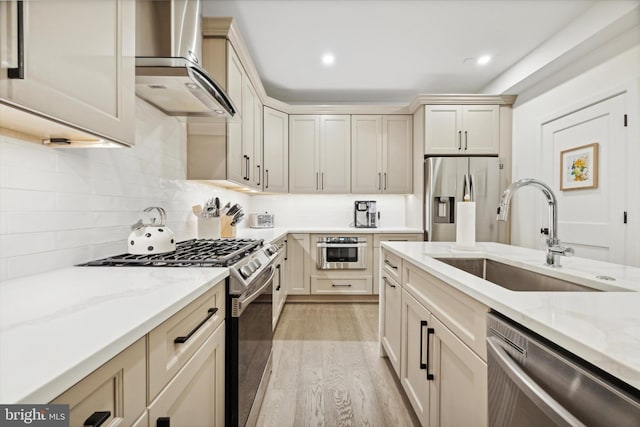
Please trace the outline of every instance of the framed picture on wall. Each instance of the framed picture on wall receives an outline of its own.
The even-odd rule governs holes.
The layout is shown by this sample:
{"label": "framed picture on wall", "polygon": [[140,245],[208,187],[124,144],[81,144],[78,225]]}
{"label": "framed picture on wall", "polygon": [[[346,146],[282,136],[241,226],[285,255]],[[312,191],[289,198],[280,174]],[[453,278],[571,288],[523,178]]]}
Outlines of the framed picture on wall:
{"label": "framed picture on wall", "polygon": [[560,181],[561,191],[588,189],[597,188],[598,182],[598,153],[599,143],[593,143],[561,151],[560,156],[560,171],[561,179]]}

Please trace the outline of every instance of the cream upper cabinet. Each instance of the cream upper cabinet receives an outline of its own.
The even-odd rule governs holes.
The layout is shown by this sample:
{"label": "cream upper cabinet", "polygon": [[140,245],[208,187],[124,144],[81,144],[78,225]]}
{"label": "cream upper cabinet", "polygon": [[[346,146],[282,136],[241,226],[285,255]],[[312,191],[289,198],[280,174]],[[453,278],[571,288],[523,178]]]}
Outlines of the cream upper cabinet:
{"label": "cream upper cabinet", "polygon": [[[52,2],[46,1],[0,2],[0,44],[0,101],[74,127],[105,139],[129,145],[135,144],[135,1],[121,0],[80,2],[63,0]],[[17,3],[23,4],[23,21],[24,49],[20,52],[17,41]]]}
{"label": "cream upper cabinet", "polygon": [[288,148],[289,142],[289,116],[285,113],[273,109],[268,107],[264,107],[264,139],[263,152],[264,172],[263,176],[264,190],[268,192],[288,193],[288,164],[289,152]]}
{"label": "cream upper cabinet", "polygon": [[242,142],[243,180],[242,184],[255,189],[262,189],[262,183],[262,105],[250,80],[246,77],[243,82],[242,101]]}
{"label": "cream upper cabinet", "polygon": [[353,193],[389,193],[402,194],[411,192],[412,188],[412,115],[352,115],[352,163],[351,176]]}
{"label": "cream upper cabinet", "polygon": [[412,146],[413,138],[413,117],[410,115],[384,115],[383,120],[382,161],[382,192],[396,194],[406,194],[412,191],[413,176],[412,172],[413,158]]}
{"label": "cream upper cabinet", "polygon": [[351,168],[352,191],[355,193],[360,193],[364,194],[381,192],[382,188],[382,115],[353,115],[351,127],[352,169]]}
{"label": "cream upper cabinet", "polygon": [[444,155],[497,155],[499,151],[499,105],[426,105],[425,110],[425,154]]}
{"label": "cream upper cabinet", "polygon": [[350,115],[290,115],[289,120],[289,150],[290,166],[289,187],[291,193],[349,193],[351,177],[350,168]]}

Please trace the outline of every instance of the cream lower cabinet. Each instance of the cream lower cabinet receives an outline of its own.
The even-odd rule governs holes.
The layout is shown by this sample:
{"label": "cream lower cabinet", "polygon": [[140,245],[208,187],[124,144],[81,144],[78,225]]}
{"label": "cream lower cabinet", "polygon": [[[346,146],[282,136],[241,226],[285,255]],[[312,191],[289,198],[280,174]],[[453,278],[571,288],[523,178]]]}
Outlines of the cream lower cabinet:
{"label": "cream lower cabinet", "polygon": [[310,238],[309,234],[289,234],[287,238],[286,261],[287,266],[286,277],[286,291],[287,295],[310,295],[309,255],[310,245]]}
{"label": "cream lower cabinet", "polygon": [[[379,288],[381,284],[379,280],[380,278],[379,272],[380,264],[380,243],[384,241],[422,241],[424,236],[420,233],[398,233],[390,234],[384,233],[386,234],[375,234],[373,241],[373,294],[379,294]],[[393,254],[389,255],[393,257]],[[401,279],[395,279],[399,281]],[[383,262],[384,264],[384,257]]]}
{"label": "cream lower cabinet", "polygon": [[273,291],[273,301],[272,328],[275,330],[281,313],[284,307],[287,295],[286,280],[286,246],[285,239],[282,239],[274,244],[281,247],[285,250],[279,254],[275,261],[275,267],[276,271],[274,276]]}
{"label": "cream lower cabinet", "polygon": [[225,335],[223,322],[218,328],[197,351],[194,355],[176,375],[149,406],[149,418],[151,426],[161,425],[162,421],[166,420],[164,425],[199,427],[224,426],[225,384],[224,380],[225,358]]}
{"label": "cream lower cabinet", "polygon": [[400,375],[401,335],[402,306],[401,301],[402,289],[399,283],[383,272],[382,277],[383,286],[380,294],[383,301],[380,307],[380,314],[381,318],[380,327],[380,337],[381,343],[397,375]]}
{"label": "cream lower cabinet", "polygon": [[[6,103],[87,132],[98,137],[132,146],[135,140],[135,2],[125,0],[89,1],[52,1],[0,2],[0,31],[2,42],[0,54],[0,104]],[[76,138],[73,129],[67,133],[54,125],[37,129],[41,121],[32,122],[27,118],[23,123],[16,120],[3,120],[12,118],[9,114],[0,114],[0,125],[44,138],[59,137]],[[23,19],[24,49],[20,53],[17,41],[18,16],[16,3],[23,5]],[[22,77],[17,77],[19,58],[23,60]]]}
{"label": "cream lower cabinet", "polygon": [[97,425],[96,420],[103,419],[104,426],[123,426],[152,427],[165,425],[197,427],[224,427],[225,407],[225,322],[225,282],[220,282],[153,330],[59,396],[50,403],[70,404],[70,426]]}
{"label": "cream lower cabinet", "polygon": [[69,426],[94,425],[91,420],[104,419],[104,425],[131,425],[145,412],[146,406],[145,400],[147,383],[146,368],[145,339],[142,338],[52,401],[53,404],[68,404],[70,411]]}
{"label": "cream lower cabinet", "polygon": [[487,364],[470,349],[407,291],[402,292],[402,306],[401,383],[423,426],[440,426],[444,427],[469,426],[487,426]]}

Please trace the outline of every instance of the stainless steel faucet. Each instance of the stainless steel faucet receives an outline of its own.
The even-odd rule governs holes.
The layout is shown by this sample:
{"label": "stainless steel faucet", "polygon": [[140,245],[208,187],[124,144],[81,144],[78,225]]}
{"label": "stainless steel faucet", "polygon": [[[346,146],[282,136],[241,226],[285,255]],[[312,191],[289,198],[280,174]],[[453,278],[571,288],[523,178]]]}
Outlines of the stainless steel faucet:
{"label": "stainless steel faucet", "polygon": [[526,178],[513,182],[503,193],[497,211],[497,220],[506,221],[510,202],[513,193],[521,187],[532,186],[541,190],[545,196],[547,200],[549,208],[549,225],[548,236],[546,240],[547,247],[546,252],[546,265],[553,267],[561,267],[560,262],[560,256],[570,256],[574,254],[573,248],[569,247],[565,247],[561,245],[557,235],[558,226],[557,217],[557,200],[551,188],[546,184],[539,180],[531,178]]}

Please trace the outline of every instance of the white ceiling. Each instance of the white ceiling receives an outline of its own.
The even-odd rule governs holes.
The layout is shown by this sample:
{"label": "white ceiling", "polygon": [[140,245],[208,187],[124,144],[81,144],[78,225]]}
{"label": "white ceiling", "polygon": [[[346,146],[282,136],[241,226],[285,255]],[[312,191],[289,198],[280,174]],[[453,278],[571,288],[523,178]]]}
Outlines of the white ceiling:
{"label": "white ceiling", "polygon": [[[595,0],[395,0],[379,1],[365,0],[203,0],[203,16],[231,16],[235,19],[260,75],[267,94],[280,100],[293,103],[324,102],[409,102],[417,93],[475,93],[595,4]],[[463,62],[467,58],[476,58],[487,53],[494,59],[485,67]],[[324,52],[332,52],[337,59],[332,67],[325,67],[320,60]]]}

